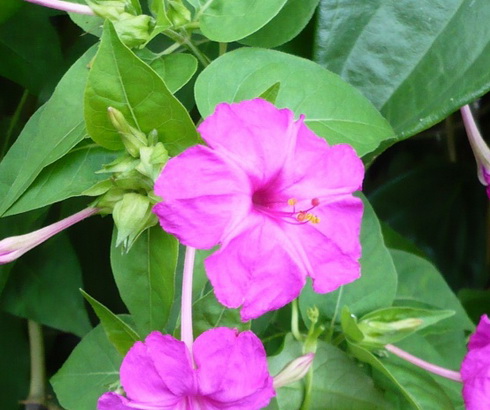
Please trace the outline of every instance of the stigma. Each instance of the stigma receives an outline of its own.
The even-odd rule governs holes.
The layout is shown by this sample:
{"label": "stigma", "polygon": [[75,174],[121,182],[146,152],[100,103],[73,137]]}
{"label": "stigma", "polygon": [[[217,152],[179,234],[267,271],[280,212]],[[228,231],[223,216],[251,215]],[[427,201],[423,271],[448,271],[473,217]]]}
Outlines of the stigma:
{"label": "stigma", "polygon": [[305,210],[296,211],[295,206],[298,202],[296,198],[290,198],[287,202],[289,206],[293,206],[293,211],[291,215],[294,217],[297,222],[303,223],[307,223],[309,222],[313,224],[317,224],[321,221],[319,217],[310,212],[312,210],[320,204],[320,200],[317,198],[313,198],[311,201],[311,207]]}

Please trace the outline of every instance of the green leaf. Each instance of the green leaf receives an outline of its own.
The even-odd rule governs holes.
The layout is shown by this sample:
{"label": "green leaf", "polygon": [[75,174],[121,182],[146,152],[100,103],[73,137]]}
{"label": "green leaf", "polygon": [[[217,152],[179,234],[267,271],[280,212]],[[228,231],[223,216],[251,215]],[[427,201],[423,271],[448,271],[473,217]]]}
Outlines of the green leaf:
{"label": "green leaf", "polygon": [[367,350],[357,345],[349,344],[349,348],[356,358],[364,362],[369,364],[379,371],[395,385],[398,392],[401,392],[411,405],[418,410],[423,410],[435,408],[440,409],[454,409],[450,400],[441,387],[424,371],[406,362],[399,361],[395,358],[384,359],[380,359]]}
{"label": "green leaf", "polygon": [[121,111],[130,125],[147,134],[154,129],[158,130],[159,137],[171,155],[175,155],[187,147],[197,142],[197,134],[187,111],[176,98],[172,95],[159,75],[140,59],[120,41],[111,23],[106,21],[101,43],[89,76],[85,97],[85,119],[88,132],[94,141],[108,149],[116,150],[124,148],[121,138],[112,124],[107,114],[108,107],[113,107]]}
{"label": "green leaf", "polygon": [[114,231],[111,247],[111,263],[116,283],[122,299],[126,305],[134,320],[139,333],[143,336],[154,330],[163,330],[167,322],[174,297],[174,285],[178,251],[178,241],[172,236],[164,232],[158,225],[145,231],[134,244],[128,253],[123,253],[121,249],[115,247],[116,231]]}
{"label": "green leaf", "polygon": [[421,303],[441,309],[448,309],[455,312],[454,316],[446,320],[442,324],[428,328],[425,332],[442,332],[448,329],[474,331],[474,326],[465,311],[459,300],[449,287],[441,275],[431,263],[420,257],[406,252],[397,250],[391,250],[391,254],[397,270],[399,283],[396,298],[396,304],[407,304],[411,302]]}
{"label": "green leaf", "polygon": [[240,318],[239,309],[228,309],[219,303],[216,298],[213,291],[209,291],[206,295],[196,300],[193,304],[193,322],[194,336],[196,337],[205,331],[211,328],[224,326],[225,327],[235,328],[240,331],[249,330],[251,323],[249,322],[243,323]]}
{"label": "green leaf", "polygon": [[[353,361],[343,352],[336,347],[320,341],[314,358],[313,367],[314,372],[311,405],[310,410],[337,409],[388,409],[387,404],[381,391],[375,387],[371,378]],[[269,358],[269,370],[272,375],[276,374],[290,361],[302,355],[302,344],[293,339],[292,335],[288,334],[285,339],[283,350],[278,355]],[[304,379],[293,384],[277,389],[277,401],[281,410],[296,410],[300,408],[303,399]]]}
{"label": "green leaf", "polygon": [[352,283],[345,285],[339,290],[326,294],[318,294],[313,291],[310,285],[306,286],[300,296],[300,309],[306,324],[308,322],[306,312],[308,307],[317,306],[324,318],[333,318],[338,302],[340,307],[348,306],[351,312],[358,316],[365,314],[371,311],[391,305],[395,297],[397,285],[397,276],[394,264],[389,252],[384,243],[379,222],[368,201],[364,199],[364,214],[361,229],[362,256],[361,261],[361,278]]}
{"label": "green leaf", "polygon": [[9,151],[0,164],[0,216],[4,214],[9,208],[27,189],[43,169],[63,156],[87,135],[84,127],[82,99],[88,72],[87,65],[93,56],[95,49],[90,49],[70,68],[58,85],[50,100],[33,115]]}
{"label": "green leaf", "polygon": [[107,337],[112,344],[123,358],[135,342],[140,340],[139,335],[127,324],[119,317],[113,313],[106,307],[81,289],[80,291],[84,297],[90,304],[99,319]]}
{"label": "green leaf", "polygon": [[83,301],[78,291],[82,284],[81,270],[75,253],[65,233],[60,233],[41,246],[31,251],[16,262],[1,298],[0,305],[2,309],[15,315],[31,319],[45,325],[81,336],[88,332],[91,327]]}
{"label": "green leaf", "polygon": [[171,54],[160,56],[147,49],[143,49],[138,53],[138,57],[142,59],[146,63],[162,78],[171,93],[175,93],[189,81],[197,70],[197,60],[194,56],[185,53]]}
{"label": "green leaf", "polygon": [[4,0],[0,6],[0,24],[9,19],[23,4],[23,3],[17,0]]}
{"label": "green leaf", "polygon": [[341,317],[340,322],[341,320],[342,331],[345,336],[349,341],[354,343],[358,343],[362,341],[364,337],[363,333],[360,329],[357,322],[357,318],[353,315],[351,313],[347,306],[344,306],[341,313]]}
{"label": "green leaf", "polygon": [[200,22],[200,27],[203,34],[211,40],[221,42],[232,42],[243,38],[255,32],[269,22],[281,9],[285,4],[287,0],[270,0],[266,1],[256,0],[235,0],[231,2],[227,0],[199,0],[200,6],[197,11],[197,16]]}
{"label": "green leaf", "polygon": [[440,121],[461,106],[484,94],[490,87],[490,25],[483,23],[490,19],[490,3],[485,0],[440,0],[422,3],[405,0],[395,2],[373,1],[360,3],[347,0],[340,0],[335,2],[323,1],[320,6],[316,41],[315,60],[327,68],[337,73],[367,96],[386,117],[394,128],[399,138],[409,137]]}
{"label": "green leaf", "polygon": [[[114,390],[119,384],[119,370],[122,358],[107,338],[103,328],[99,325],[84,337],[61,368],[50,380],[58,400],[63,408],[74,410],[95,410],[98,398],[107,391]],[[129,322],[127,318],[122,319]]]}
{"label": "green leaf", "polygon": [[280,82],[277,82],[270,87],[259,95],[259,98],[263,99],[270,102],[274,104],[277,98],[280,88]]}
{"label": "green leaf", "polygon": [[254,98],[279,81],[281,85],[276,101],[277,106],[292,109],[297,115],[306,114],[305,122],[312,130],[332,144],[343,143],[350,143],[361,156],[376,149],[382,141],[393,137],[393,132],[388,124],[367,100],[355,89],[343,81],[336,75],[307,60],[277,51],[251,48],[242,48],[223,55],[208,66],[198,77],[195,88],[196,101],[201,115],[205,117],[212,113],[217,104],[223,102],[234,102]]}
{"label": "green leaf", "polygon": [[241,43],[256,47],[271,48],[276,47],[289,41],[295,37],[301,32],[312,17],[315,10],[320,0],[288,0],[284,6],[276,16],[263,27],[259,30],[251,35],[240,40]]}
{"label": "green leaf", "polygon": [[395,343],[405,338],[418,331],[434,324],[455,314],[454,310],[432,310],[400,306],[381,309],[368,313],[359,319],[358,326],[359,330],[363,333],[364,337],[362,341],[363,346],[381,347],[390,343]]}
{"label": "green leaf", "polygon": [[[41,91],[54,85],[53,81],[61,74],[63,65],[62,53],[58,35],[50,20],[53,11],[45,8],[17,1],[17,6],[23,6],[17,12],[15,17],[0,25],[0,75],[20,84],[34,94],[39,95]],[[2,12],[9,13],[9,9],[13,10],[14,2],[2,0],[0,7],[0,20],[2,20]]]}
{"label": "green leaf", "polygon": [[107,179],[107,174],[95,173],[101,169],[103,165],[112,162],[121,152],[109,151],[94,144],[80,146],[44,169],[21,196],[8,210],[5,214],[7,216],[21,213],[38,208],[76,196],[80,196],[87,189],[101,181]]}

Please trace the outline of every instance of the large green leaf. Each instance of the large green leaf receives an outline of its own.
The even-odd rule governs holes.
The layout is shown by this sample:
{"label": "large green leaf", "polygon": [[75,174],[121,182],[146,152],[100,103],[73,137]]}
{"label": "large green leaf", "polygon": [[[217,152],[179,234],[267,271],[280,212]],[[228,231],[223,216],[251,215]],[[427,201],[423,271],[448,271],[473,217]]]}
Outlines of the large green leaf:
{"label": "large green leaf", "polygon": [[118,386],[119,376],[119,367],[123,359],[107,338],[103,328],[99,325],[84,337],[61,368],[50,380],[58,399],[63,408],[74,410],[95,410],[98,398],[107,391],[114,390]]}
{"label": "large green leaf", "polygon": [[126,354],[136,341],[140,340],[139,335],[127,324],[118,316],[113,313],[105,306],[82,290],[80,290],[82,294],[93,309],[99,319],[108,339],[121,355],[121,356],[125,356]]}
{"label": "large green leaf", "polygon": [[462,105],[485,93],[490,87],[490,25],[486,23],[490,18],[490,3],[486,0],[469,0],[401,1],[378,0],[366,2],[354,2],[350,0],[329,1],[322,0],[320,8],[316,39],[315,61],[340,75],[363,92],[388,119],[400,138],[411,136],[438,122]]}
{"label": "large green leaf", "polygon": [[454,409],[451,401],[440,385],[435,382],[433,378],[424,371],[415,366],[391,356],[388,360],[379,358],[367,350],[351,343],[349,346],[352,353],[360,360],[371,365],[391,381],[398,394],[402,393],[413,409],[422,410],[433,409],[450,410]]}
{"label": "large green leaf", "polygon": [[126,305],[134,320],[140,335],[144,336],[154,330],[163,330],[167,322],[174,297],[174,285],[178,251],[178,242],[174,237],[164,232],[158,225],[145,231],[134,244],[128,253],[123,253],[122,248],[115,248],[116,230],[114,232],[111,248],[111,263],[115,279],[122,299]]}
{"label": "large green leaf", "polygon": [[262,27],[272,19],[283,7],[287,0],[236,0],[232,1],[226,0],[198,0],[193,2],[197,9],[197,15],[199,19],[201,30],[205,36],[214,41],[225,42],[230,42],[238,40],[247,36],[253,33]]}
{"label": "large green leaf", "polygon": [[8,13],[15,5],[22,6],[17,12],[15,17],[0,25],[0,75],[9,79],[25,87],[32,93],[37,95],[45,88],[50,89],[53,81],[60,75],[63,62],[60,43],[57,33],[50,20],[54,11],[35,5],[27,4],[20,1],[15,2],[2,0],[0,7],[0,21],[3,13]]}
{"label": "large green leaf", "polygon": [[417,302],[443,309],[449,309],[455,312],[454,316],[445,320],[440,324],[435,327],[430,327],[425,331],[432,332],[439,332],[451,329],[474,331],[474,326],[457,297],[452,291],[436,268],[428,261],[420,257],[404,251],[396,250],[391,250],[391,254],[398,273],[398,288],[396,298],[396,303],[402,305],[411,302]]}
{"label": "large green leaf", "polygon": [[251,48],[243,48],[224,55],[216,60],[201,73],[196,82],[195,90],[196,100],[200,113],[204,117],[212,113],[216,105],[221,102],[234,102],[257,97],[276,83],[280,82],[280,87],[276,100],[276,106],[291,108],[297,115],[306,114],[305,122],[312,130],[332,144],[343,143],[350,143],[361,156],[376,149],[383,140],[390,139],[394,134],[387,122],[359,92],[336,75],[307,60],[277,51]]}
{"label": "large green leaf", "polygon": [[157,73],[141,60],[128,48],[120,41],[111,23],[106,21],[101,43],[91,70],[88,80],[84,103],[86,124],[88,132],[94,141],[109,149],[116,150],[124,147],[120,136],[110,121],[107,111],[109,106],[120,110],[130,124],[143,132],[148,133],[154,129],[158,131],[159,138],[165,145],[170,154],[174,155],[196,142],[196,131],[187,111],[177,99],[172,95],[163,81]]}
{"label": "large green leaf", "polygon": [[[373,409],[387,409],[387,403],[384,399],[381,391],[374,385],[373,381],[355,362],[339,349],[323,342],[319,342],[313,364],[314,374],[310,410],[335,409],[361,409],[366,410]],[[275,375],[290,361],[302,355],[302,346],[290,334],[285,339],[284,348],[279,354],[268,359],[271,374]],[[304,379],[293,384],[277,389],[277,402],[281,410],[296,410],[300,408],[303,399]]]}
{"label": "large green leaf", "polygon": [[[391,306],[395,296],[397,285],[397,274],[390,254],[384,243],[379,222],[368,201],[364,200],[365,207],[361,230],[361,240],[362,250],[361,267],[362,277],[354,282],[344,286],[339,290],[326,294],[316,294],[309,285],[305,287],[299,298],[301,312],[306,323],[308,323],[306,310],[310,307],[317,306],[323,316],[327,318],[332,318],[337,307],[348,306],[352,313],[359,316],[380,308]],[[341,320],[339,315],[336,320]]]}
{"label": "large green leaf", "polygon": [[88,332],[91,327],[79,289],[82,285],[81,271],[77,257],[66,235],[62,233],[25,255],[15,264],[1,298],[0,305],[2,309],[16,315],[34,320],[45,325],[81,336]]}
{"label": "large green leaf", "polygon": [[249,45],[258,47],[271,48],[278,46],[294,38],[304,28],[311,18],[320,0],[288,0],[281,10],[269,23],[253,34],[245,38],[240,40],[240,42]]}
{"label": "large green leaf", "polygon": [[70,198],[76,196],[80,196],[82,192],[96,184],[97,182],[107,179],[107,174],[96,173],[105,164],[112,162],[121,153],[107,150],[94,144],[79,146],[52,164],[43,169],[43,170],[24,193],[8,210],[5,215],[12,215],[21,213]]}
{"label": "large green leaf", "polygon": [[4,214],[8,209],[27,189],[44,167],[54,162],[63,156],[86,136],[83,117],[83,94],[88,74],[87,65],[93,57],[95,50],[90,48],[67,72],[58,85],[51,99],[33,115],[16,141],[0,164],[0,216]]}

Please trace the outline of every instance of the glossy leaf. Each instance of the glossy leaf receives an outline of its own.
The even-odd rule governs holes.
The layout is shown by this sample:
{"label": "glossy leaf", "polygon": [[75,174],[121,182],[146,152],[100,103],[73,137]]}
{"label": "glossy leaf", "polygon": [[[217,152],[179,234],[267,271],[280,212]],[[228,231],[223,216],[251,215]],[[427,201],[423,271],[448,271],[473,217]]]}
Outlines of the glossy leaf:
{"label": "glossy leaf", "polygon": [[148,133],[154,129],[158,131],[159,138],[165,145],[170,154],[174,155],[196,142],[196,133],[195,128],[186,110],[176,98],[172,95],[163,81],[150,67],[134,55],[134,53],[121,43],[111,23],[106,22],[103,37],[89,76],[84,102],[86,123],[88,132],[94,141],[108,149],[116,150],[124,148],[121,139],[106,113],[109,106],[120,110],[129,123],[144,133]]}
{"label": "glossy leaf", "polygon": [[82,274],[77,257],[66,235],[61,233],[51,239],[41,246],[31,251],[16,262],[2,296],[0,303],[1,308],[10,313],[39,322],[45,325],[81,336],[88,332],[91,328],[87,313],[81,296],[78,290],[82,285]]}
{"label": "glossy leaf", "polygon": [[70,68],[58,85],[50,100],[33,115],[12,147],[0,163],[0,216],[4,214],[9,208],[27,189],[44,168],[62,157],[86,136],[83,117],[83,94],[88,73],[87,65],[93,57],[95,50],[90,49]]}
{"label": "glossy leaf", "polygon": [[[330,344],[319,342],[313,363],[314,374],[310,410],[317,410],[334,408],[365,409],[389,409],[381,391],[375,387],[371,378],[361,369],[343,352]],[[269,369],[272,375],[276,374],[290,361],[302,355],[302,345],[289,334],[285,338],[283,350],[278,355],[269,358]],[[293,384],[277,389],[277,402],[281,410],[293,410],[301,408],[304,391],[304,379]]]}
{"label": "glossy leaf", "polygon": [[93,298],[81,289],[80,291],[84,297],[94,310],[100,321],[106,335],[109,340],[123,358],[135,342],[140,340],[139,335],[127,324],[119,317],[113,313],[105,306]]}
{"label": "glossy leaf", "polygon": [[119,383],[119,370],[122,358],[107,338],[103,328],[99,325],[83,338],[60,369],[50,380],[62,408],[77,410],[95,410],[98,398],[105,392],[116,389]]}
{"label": "glossy leaf", "polygon": [[387,118],[400,138],[409,137],[440,121],[461,106],[490,90],[490,26],[484,22],[490,20],[490,4],[485,0],[442,0],[415,3],[409,0],[390,2],[380,0],[360,3],[347,0],[333,2],[321,1],[316,39],[315,60],[327,68],[339,74],[347,81],[362,91]]}
{"label": "glossy leaf", "polygon": [[235,0],[231,2],[228,0],[198,0],[199,5],[197,12],[199,18],[201,30],[205,36],[214,41],[223,42],[232,42],[243,38],[255,32],[269,22],[281,9],[285,4],[287,0],[270,0],[266,1],[254,0]]}
{"label": "glossy leaf", "polygon": [[176,239],[163,231],[158,225],[145,231],[137,240],[128,253],[123,253],[122,248],[115,248],[116,230],[114,231],[111,249],[111,263],[116,283],[122,299],[126,305],[134,320],[139,334],[143,337],[153,330],[163,330],[167,322],[174,297],[174,285],[178,251],[178,243]]}
{"label": "glossy leaf", "polygon": [[441,387],[424,371],[408,363],[404,362],[400,363],[396,359],[381,359],[360,346],[349,344],[350,349],[356,358],[364,362],[369,364],[379,371],[395,385],[398,393],[402,393],[414,409],[423,410],[433,408],[444,410],[454,409],[449,398]]}
{"label": "glossy leaf", "polygon": [[320,0],[288,0],[281,10],[272,20],[259,30],[246,38],[240,40],[241,43],[257,47],[272,48],[283,44],[297,36],[310,20]]}
{"label": "glossy leaf", "polygon": [[306,312],[308,307],[317,306],[322,316],[329,319],[333,318],[337,307],[348,306],[352,313],[359,316],[379,308],[390,306],[394,300],[397,286],[397,274],[390,254],[384,243],[379,222],[369,203],[366,199],[364,203],[365,207],[361,231],[362,256],[361,261],[361,278],[352,283],[345,285],[339,290],[326,294],[318,294],[313,291],[310,285],[307,285],[301,294],[299,299],[301,312],[304,320],[308,323]]}
{"label": "glossy leaf", "polygon": [[356,90],[343,81],[336,75],[307,60],[277,51],[251,48],[243,48],[226,54],[217,59],[198,76],[195,88],[196,101],[200,112],[203,117],[210,115],[219,102],[234,102],[256,97],[276,83],[281,82],[276,101],[277,106],[292,109],[297,115],[304,114],[306,123],[312,130],[332,144],[343,143],[350,143],[361,156],[376,149],[381,142],[392,137],[393,132],[388,124],[367,100]]}
{"label": "glossy leaf", "polygon": [[171,93],[175,93],[189,81],[197,70],[197,60],[194,56],[185,53],[171,54],[160,56],[151,52],[147,49],[143,49],[138,53],[138,57],[142,59],[146,63],[162,78]]}
{"label": "glossy leaf", "polygon": [[80,196],[87,189],[99,182],[108,178],[107,174],[96,173],[106,164],[110,163],[120,154],[119,152],[109,151],[94,144],[80,146],[44,169],[19,199],[9,208],[5,215],[12,215],[21,213],[38,208],[76,196]]}
{"label": "glossy leaf", "polygon": [[2,0],[0,7],[0,22],[4,13],[15,11],[15,6],[22,6],[17,12],[15,17],[0,25],[0,71],[0,75],[14,81],[38,96],[45,87],[50,88],[56,83],[52,82],[61,74],[63,63],[60,43],[55,28],[51,23],[50,18],[53,14],[52,10],[34,5],[24,3],[20,1],[15,2]]}
{"label": "glossy leaf", "polygon": [[427,332],[440,332],[449,329],[455,329],[473,331],[474,326],[457,297],[452,291],[436,268],[428,261],[418,256],[403,251],[395,250],[391,250],[391,254],[397,270],[399,283],[396,298],[396,304],[404,304],[412,302],[419,302],[424,304],[442,309],[450,309],[456,313],[453,317],[449,318],[439,325],[426,329]]}
{"label": "glossy leaf", "polygon": [[193,304],[193,318],[194,338],[208,329],[221,326],[238,329],[239,331],[250,330],[250,322],[243,323],[240,318],[239,309],[229,309],[220,304],[217,300],[212,290],[205,295],[197,299]]}

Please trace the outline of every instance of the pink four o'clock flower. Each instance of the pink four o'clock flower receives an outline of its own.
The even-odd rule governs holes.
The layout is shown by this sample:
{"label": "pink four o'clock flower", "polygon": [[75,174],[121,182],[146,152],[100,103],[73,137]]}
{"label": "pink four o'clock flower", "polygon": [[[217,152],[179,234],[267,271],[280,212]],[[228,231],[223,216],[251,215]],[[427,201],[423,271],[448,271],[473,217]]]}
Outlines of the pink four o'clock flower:
{"label": "pink four o'clock flower", "polygon": [[293,111],[278,108],[260,98],[233,104],[219,104],[212,115],[205,119],[198,129],[207,146],[193,146],[168,162],[156,183],[155,192],[164,199],[153,208],[163,229],[175,235],[183,244],[202,249],[209,249],[220,243],[221,248],[205,260],[205,268],[219,302],[230,308],[242,307],[241,314],[242,320],[248,320],[285,305],[298,296],[308,276],[312,278],[314,291],[324,294],[359,278],[361,249],[359,237],[363,208],[362,201],[351,194],[361,188],[364,172],[363,164],[351,146],[344,144],[330,146],[305,126],[303,116],[295,121]]}
{"label": "pink four o'clock flower", "polygon": [[185,344],[168,335],[155,332],[150,333],[144,342],[138,342],[129,350],[122,363],[120,370],[121,383],[125,391],[126,397],[113,392],[102,395],[99,399],[97,409],[102,410],[127,410],[131,409],[166,410],[213,410],[217,409],[238,410],[252,410],[266,407],[275,394],[272,377],[268,373],[266,357],[262,342],[250,331],[239,333],[235,330],[226,328],[214,328],[203,333],[194,341],[193,350],[194,368],[190,353]]}
{"label": "pink four o'clock flower", "polygon": [[467,410],[486,410],[490,409],[490,321],[487,315],[483,315],[480,320],[475,332],[470,338],[468,346],[468,352],[462,363],[461,370],[461,376],[463,383],[463,396]]}

